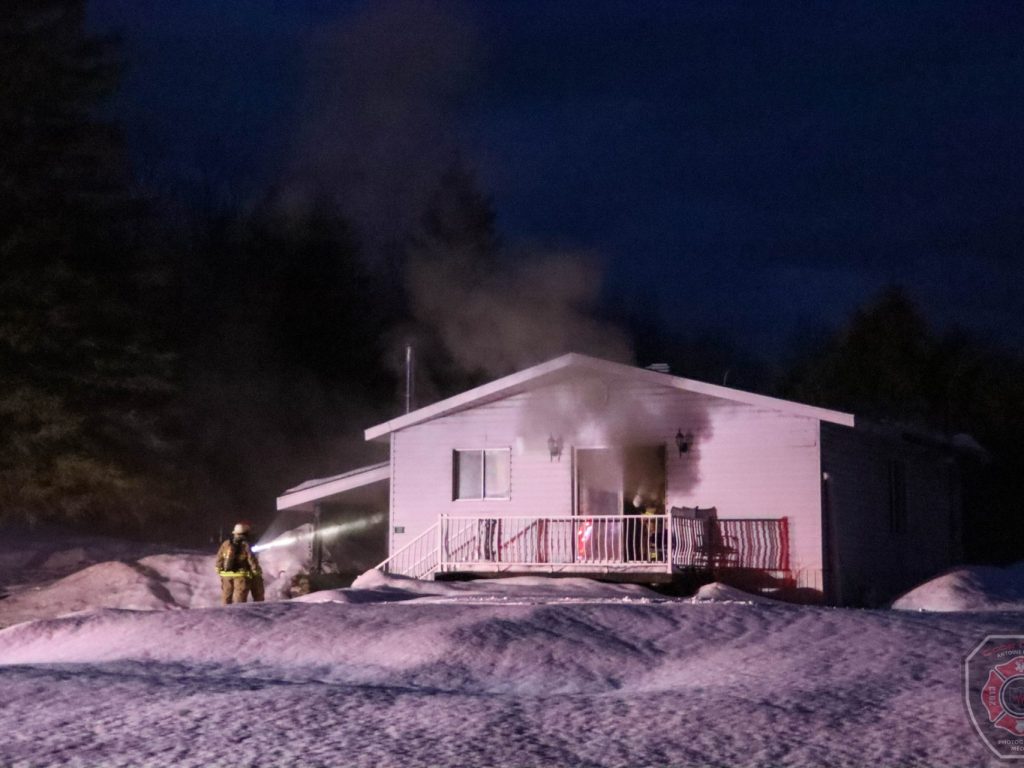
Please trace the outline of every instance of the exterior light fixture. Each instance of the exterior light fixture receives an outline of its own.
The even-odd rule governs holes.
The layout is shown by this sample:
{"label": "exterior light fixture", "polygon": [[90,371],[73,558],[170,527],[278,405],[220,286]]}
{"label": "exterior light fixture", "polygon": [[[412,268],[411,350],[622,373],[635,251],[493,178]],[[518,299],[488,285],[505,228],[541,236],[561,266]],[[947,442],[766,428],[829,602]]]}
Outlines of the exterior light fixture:
{"label": "exterior light fixture", "polygon": [[550,435],[547,441],[549,451],[550,461],[560,460],[563,448],[563,441],[561,436],[557,437]]}
{"label": "exterior light fixture", "polygon": [[675,443],[680,456],[688,452],[692,441],[692,435],[684,435],[680,428],[675,435]]}

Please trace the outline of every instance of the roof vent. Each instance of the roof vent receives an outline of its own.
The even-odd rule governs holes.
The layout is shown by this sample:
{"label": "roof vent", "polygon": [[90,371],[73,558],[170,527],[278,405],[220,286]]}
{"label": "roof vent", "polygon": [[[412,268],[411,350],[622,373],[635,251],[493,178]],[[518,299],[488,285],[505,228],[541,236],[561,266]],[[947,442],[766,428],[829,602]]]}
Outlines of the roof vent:
{"label": "roof vent", "polygon": [[654,363],[647,366],[646,365],[646,369],[654,371],[659,373],[668,374],[670,373],[670,368],[669,364],[665,363]]}

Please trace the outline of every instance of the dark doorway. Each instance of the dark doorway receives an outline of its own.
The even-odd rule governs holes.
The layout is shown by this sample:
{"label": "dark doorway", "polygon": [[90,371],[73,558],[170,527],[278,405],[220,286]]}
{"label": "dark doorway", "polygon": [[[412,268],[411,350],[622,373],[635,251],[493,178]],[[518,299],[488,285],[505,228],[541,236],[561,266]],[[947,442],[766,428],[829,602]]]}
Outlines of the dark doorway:
{"label": "dark doorway", "polygon": [[589,448],[576,450],[576,501],[575,514],[580,518],[575,535],[575,558],[577,562],[616,561],[645,561],[657,554],[649,543],[658,537],[650,535],[660,520],[619,519],[624,515],[662,515],[665,511],[666,482],[664,445],[618,448]]}

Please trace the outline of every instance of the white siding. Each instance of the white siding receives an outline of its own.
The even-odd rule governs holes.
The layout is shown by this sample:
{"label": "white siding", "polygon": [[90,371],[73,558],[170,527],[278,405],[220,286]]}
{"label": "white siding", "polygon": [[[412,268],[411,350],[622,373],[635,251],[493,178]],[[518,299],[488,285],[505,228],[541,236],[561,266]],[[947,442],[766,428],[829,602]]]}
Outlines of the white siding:
{"label": "white siding", "polygon": [[[568,514],[572,504],[571,451],[566,450],[560,462],[549,460],[546,433],[541,444],[526,443],[518,428],[519,414],[526,396],[519,395],[405,429],[393,434],[392,449],[392,553],[431,526],[441,514],[458,515],[519,516]],[[506,500],[453,500],[453,451],[460,449],[480,449],[484,448],[509,448],[511,455],[510,498]],[[394,526],[405,527],[404,534],[394,534]]]}
{"label": "white siding", "polygon": [[[710,416],[709,435],[681,458],[676,450],[668,453],[670,504],[677,506],[717,506],[719,518],[788,518],[790,539],[790,565],[799,587],[822,590],[821,491],[817,420],[787,416],[742,406],[714,410]],[[697,461],[700,475],[695,482],[687,482],[687,463]]]}
{"label": "white siding", "polygon": [[[668,506],[716,506],[721,518],[789,518],[791,562],[801,586],[821,589],[821,518],[818,420],[645,383],[590,378],[515,395],[395,432],[392,436],[392,553],[434,523],[440,515],[566,515],[572,513],[573,493],[572,448],[577,447],[608,447],[665,444]],[[503,501],[452,500],[452,456],[454,449],[511,448],[511,498]],[[695,438],[691,450],[680,457],[674,439],[678,428]],[[547,443],[549,435],[565,440],[561,461],[550,461]],[[404,526],[404,534],[393,534],[394,526]]]}
{"label": "white siding", "polygon": [[[648,388],[642,392],[635,387],[622,396],[643,400],[642,417],[633,422],[636,435],[646,442],[667,444],[668,506],[717,507],[719,518],[789,518],[790,563],[799,586],[822,590],[821,493],[818,420],[711,397]],[[695,438],[691,449],[680,456],[674,440],[677,429]]]}

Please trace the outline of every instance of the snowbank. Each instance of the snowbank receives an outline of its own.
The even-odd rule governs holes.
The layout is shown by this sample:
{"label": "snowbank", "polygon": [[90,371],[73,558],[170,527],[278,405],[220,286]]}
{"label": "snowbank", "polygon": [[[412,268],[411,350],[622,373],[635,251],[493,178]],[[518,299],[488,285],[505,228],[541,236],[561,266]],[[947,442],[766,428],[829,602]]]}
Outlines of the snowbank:
{"label": "snowbank", "polygon": [[[220,604],[220,590],[210,554],[159,554],[135,560],[105,562],[92,565],[52,583],[21,591],[0,602],[0,627],[21,622],[101,609],[168,610],[215,607]],[[315,592],[295,600],[308,603],[362,604],[405,601],[539,604],[549,602],[665,601],[669,599],[641,585],[604,583],[582,578],[554,578],[531,576],[458,582],[421,581],[370,570],[356,579],[351,588]],[[293,576],[309,568],[309,544],[302,542],[266,549],[259,553],[265,576],[268,601],[287,599]],[[719,583],[704,585],[693,599],[751,603],[774,602]],[[293,530],[286,535],[289,540],[298,538]]]}
{"label": "snowbank", "polygon": [[[220,581],[214,569],[214,553],[181,552],[156,554],[134,559],[130,555],[154,548],[112,539],[98,539],[90,545],[73,540],[62,548],[57,539],[46,539],[41,547],[39,540],[27,542],[25,547],[7,552],[0,562],[10,568],[9,579],[20,580],[32,576],[41,581],[37,586],[21,585],[11,590],[11,594],[0,602],[0,627],[22,622],[105,608],[136,610],[168,610],[211,607],[220,603]],[[267,601],[286,598],[293,577],[310,566],[308,541],[295,542],[308,526],[285,534],[294,543],[260,552],[260,558],[265,577]],[[120,558],[88,565],[90,560],[100,554]],[[35,562],[34,570],[16,570],[19,563],[25,568]]]}
{"label": "snowbank", "polygon": [[[999,764],[970,729],[960,688],[961,659],[986,635],[1019,633],[1019,614],[856,611],[787,605],[719,584],[705,585],[693,599],[671,599],[640,586],[535,577],[459,582],[421,582],[369,571],[349,589],[321,592],[290,601],[220,607],[211,553],[180,553],[130,557],[89,565],[95,550],[78,545],[32,553],[4,552],[4,564],[49,563],[47,574],[85,562],[78,572],[0,600],[0,624],[20,610],[23,622],[0,631],[0,766],[73,766],[349,765],[353,766],[572,765],[918,765],[975,766]],[[907,594],[898,607],[976,611],[1021,604],[1021,565],[1011,569],[961,569]],[[307,563],[308,547],[286,545],[261,552],[264,570],[280,586]]]}
{"label": "snowbank", "polygon": [[0,590],[15,594],[23,585],[34,585],[66,576],[90,565],[113,560],[135,559],[167,551],[168,547],[102,536],[91,536],[70,532],[53,526],[42,526],[34,530],[0,529]]}
{"label": "snowbank", "polygon": [[[354,766],[571,765],[907,765],[980,766],[997,762],[974,736],[963,708],[959,672],[962,656],[986,634],[1008,633],[1018,624],[1011,616],[930,615],[710,601],[635,599],[643,592],[588,583],[562,584],[578,601],[517,602],[445,600],[455,593],[497,596],[496,589],[535,595],[552,584],[432,585],[443,593],[360,604],[283,602],[161,612],[113,610],[27,623],[0,630],[0,730],[0,765],[276,766],[341,764]],[[414,592],[420,586],[370,573],[352,593]]]}
{"label": "snowbank", "polygon": [[941,612],[1024,611],[1024,562],[1005,568],[982,566],[973,566],[958,568],[920,585],[896,600],[891,607],[900,610],[931,611]]}
{"label": "snowbank", "polygon": [[770,604],[778,602],[770,598],[750,593],[720,582],[713,582],[700,587],[694,597],[694,601],[713,601],[736,602],[751,604]]}
{"label": "snowbank", "polygon": [[126,562],[112,561],[92,565],[50,584],[18,592],[0,603],[0,626],[28,620],[53,617],[76,612],[105,608],[117,608],[137,610],[159,610],[215,606],[219,601],[219,585],[211,565],[211,558],[205,555],[163,554]]}
{"label": "snowbank", "polygon": [[425,603],[450,602],[495,602],[507,604],[538,604],[548,602],[581,602],[640,601],[663,600],[662,596],[643,586],[626,584],[607,584],[580,578],[553,578],[529,576],[454,582],[416,580],[407,577],[388,575],[376,570],[370,570],[356,578],[351,588],[319,591],[294,599],[299,602],[312,603],[336,602],[350,604],[418,600]]}

